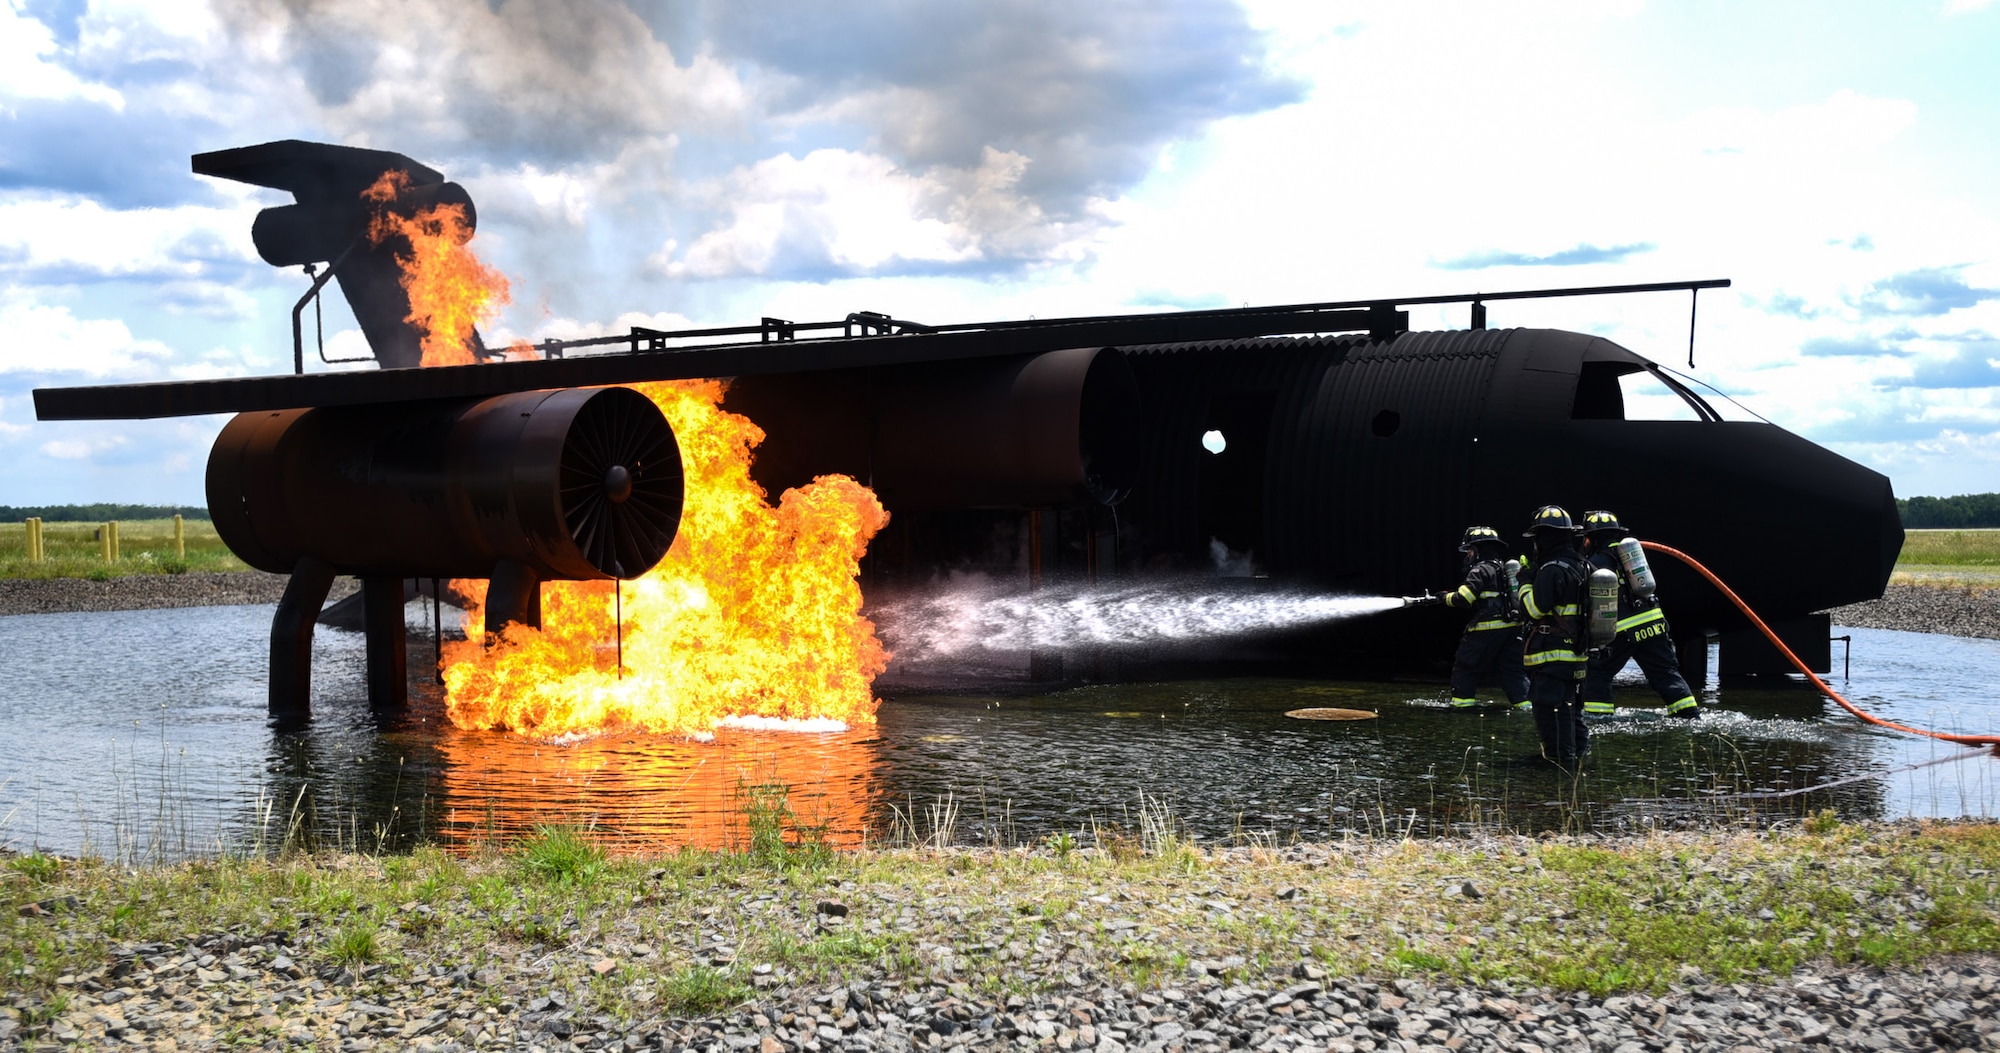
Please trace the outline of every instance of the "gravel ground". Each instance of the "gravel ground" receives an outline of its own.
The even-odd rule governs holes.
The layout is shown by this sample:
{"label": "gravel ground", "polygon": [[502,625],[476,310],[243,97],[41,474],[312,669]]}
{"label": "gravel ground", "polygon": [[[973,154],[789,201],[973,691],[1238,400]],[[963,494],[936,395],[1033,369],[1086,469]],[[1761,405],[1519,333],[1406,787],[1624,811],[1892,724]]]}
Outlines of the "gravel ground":
{"label": "gravel ground", "polygon": [[[11,615],[258,604],[275,605],[282,595],[289,576],[252,571],[235,572],[193,572],[176,575],[133,575],[100,581],[77,578],[26,579],[0,579],[0,616]],[[338,578],[329,599],[338,599],[359,588],[353,578]]]}
{"label": "gravel ground", "polygon": [[[282,595],[287,576],[252,571],[232,573],[191,573],[180,575],[136,575],[99,582],[76,578],[40,579],[0,579],[0,615],[143,609],[240,604],[275,604]],[[1841,625],[2000,639],[2000,586],[1891,584],[1881,599],[1837,608],[1831,612],[1834,622]],[[353,578],[339,578],[329,599],[335,601],[358,589]]]}
{"label": "gravel ground", "polygon": [[1903,971],[1803,969],[1781,982],[1761,985],[1694,983],[1657,995],[1595,996],[1505,985],[1468,987],[1326,978],[1305,962],[1290,977],[1228,981],[1229,962],[1196,962],[1185,977],[1159,989],[1098,985],[1073,970],[1049,991],[1003,997],[976,993],[964,984],[863,981],[826,990],[786,990],[781,983],[725,1017],[617,1023],[555,992],[535,994],[534,975],[438,966],[422,980],[390,991],[337,969],[322,975],[304,969],[280,943],[215,936],[203,945],[129,944],[102,974],[74,979],[68,1007],[32,1039],[12,1017],[0,1015],[0,1049],[124,1048],[166,1051],[236,1048],[315,1050],[698,1050],[707,1053],[819,1051],[1035,1049],[1206,1053],[1237,1049],[1342,1053],[1461,1051],[1603,1051],[1607,1053],[1802,1050],[2000,1050],[2000,958],[1971,955]]}
{"label": "gravel ground", "polygon": [[[1209,957],[1191,944],[1185,966],[1138,986],[1105,978],[1113,959],[1155,936],[1153,904],[1127,904],[1116,886],[1028,939],[966,947],[988,937],[950,895],[881,900],[882,890],[843,884],[839,900],[813,896],[794,904],[780,877],[766,895],[725,896],[685,930],[649,934],[619,908],[570,928],[575,938],[503,948],[471,962],[427,956],[350,968],[325,960],[312,934],[252,930],[195,934],[182,941],[116,945],[102,966],[55,981],[66,996],[58,1007],[21,994],[0,999],[0,1049],[307,1050],[358,1053],[371,1050],[700,1051],[704,1053],[1026,1049],[1214,1053],[1235,1049],[1345,1053],[1468,1051],[1687,1053],[1781,1050],[2000,1050],[2000,958],[1985,954],[1948,956],[1896,971],[1813,963],[1767,982],[1719,984],[1688,964],[1664,992],[1602,996],[1523,985],[1331,976],[1302,949],[1296,958]],[[785,967],[738,959],[733,916],[759,909],[791,912],[806,940],[894,930],[917,934],[918,965],[899,975],[865,964],[836,982],[802,983]],[[594,1005],[592,985],[649,987],[689,950],[717,968],[740,967],[754,985],[741,1001],[713,1015],[608,1016]],[[1293,888],[1259,900],[1255,850],[1223,849],[1210,858],[1205,909],[1221,915],[1276,909],[1313,893]],[[1297,845],[1284,850],[1285,863],[1317,868],[1352,863],[1351,852],[1394,852],[1394,846]],[[411,901],[390,925],[416,932],[439,924],[428,904]],[[67,907],[56,901],[22,907],[22,924],[54,924]],[[1451,895],[1494,897],[1505,888],[1456,889]]]}
{"label": "gravel ground", "polygon": [[2000,640],[2000,586],[1977,587],[1957,585],[1890,584],[1880,600],[1836,608],[1830,612],[1835,624],[1844,626],[1935,633]]}

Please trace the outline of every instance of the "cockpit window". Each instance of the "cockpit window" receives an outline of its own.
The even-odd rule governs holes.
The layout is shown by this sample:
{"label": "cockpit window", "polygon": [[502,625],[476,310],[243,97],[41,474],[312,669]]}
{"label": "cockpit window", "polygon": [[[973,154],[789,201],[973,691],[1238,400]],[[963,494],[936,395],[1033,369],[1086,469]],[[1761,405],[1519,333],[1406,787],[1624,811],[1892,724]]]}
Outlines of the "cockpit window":
{"label": "cockpit window", "polygon": [[1629,362],[1582,362],[1572,414],[1573,419],[1595,419],[1653,421],[1718,421],[1722,417],[1700,397],[1678,380],[1660,371]]}

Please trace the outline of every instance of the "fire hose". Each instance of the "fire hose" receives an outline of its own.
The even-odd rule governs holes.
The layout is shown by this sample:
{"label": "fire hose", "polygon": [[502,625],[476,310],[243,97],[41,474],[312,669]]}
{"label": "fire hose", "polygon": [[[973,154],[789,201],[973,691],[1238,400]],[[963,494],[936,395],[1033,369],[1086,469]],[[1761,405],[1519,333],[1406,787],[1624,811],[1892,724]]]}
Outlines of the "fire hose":
{"label": "fire hose", "polygon": [[1812,671],[1748,605],[1733,590],[1711,571],[1692,557],[1674,548],[1652,541],[1640,541],[1643,548],[1674,557],[1698,572],[1739,608],[1764,636],[1822,693],[1864,722],[1890,729],[1963,745],[1990,747],[2000,756],[2000,734],[1961,735],[1907,726],[1874,716],[1851,703]]}

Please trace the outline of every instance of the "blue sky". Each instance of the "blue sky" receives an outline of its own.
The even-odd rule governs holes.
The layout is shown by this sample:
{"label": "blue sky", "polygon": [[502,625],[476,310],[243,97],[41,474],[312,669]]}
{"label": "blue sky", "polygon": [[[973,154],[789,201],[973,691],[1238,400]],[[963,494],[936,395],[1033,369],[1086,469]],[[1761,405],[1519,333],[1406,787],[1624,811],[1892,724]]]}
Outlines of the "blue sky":
{"label": "blue sky", "polygon": [[[1727,277],[1735,287],[1702,296],[1695,375],[1759,415],[1890,475],[1900,496],[2000,491],[2000,62],[2000,5],[1987,0],[1856,3],[1411,3],[861,2],[837,5],[585,0],[315,0],[0,0],[0,505],[101,501],[197,503],[217,417],[133,423],[35,422],[28,391],[39,386],[265,374],[289,369],[289,309],[307,279],[256,259],[250,219],[286,195],[192,176],[189,154],[289,137],[405,152],[468,186],[479,207],[481,253],[512,279],[514,297],[488,340],[876,312],[947,321]],[[1685,369],[1689,311],[1685,295],[1493,304],[1488,323],[1588,330]],[[341,303],[328,299],[329,355],[364,347]],[[1417,327],[1464,326],[1463,308],[1414,311]]]}

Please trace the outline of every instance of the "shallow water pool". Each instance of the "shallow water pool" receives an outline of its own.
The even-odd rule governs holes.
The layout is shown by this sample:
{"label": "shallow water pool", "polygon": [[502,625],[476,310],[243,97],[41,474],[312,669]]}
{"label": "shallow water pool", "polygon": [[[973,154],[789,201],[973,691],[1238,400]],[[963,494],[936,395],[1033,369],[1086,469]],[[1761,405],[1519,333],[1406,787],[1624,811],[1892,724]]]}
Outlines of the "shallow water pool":
{"label": "shallow water pool", "polygon": [[[366,707],[360,635],[323,629],[316,637],[315,718],[305,730],[276,730],[263,711],[270,607],[250,606],[1,617],[0,846],[143,860],[273,848],[290,840],[380,851],[430,840],[461,846],[515,838],[540,823],[590,824],[609,843],[633,849],[742,843],[746,809],[783,808],[795,833],[840,843],[916,839],[1020,845],[1055,834],[1136,836],[1165,827],[1198,840],[1324,838],[1359,832],[1432,836],[1470,829],[1636,830],[1658,825],[1787,819],[1834,807],[1845,819],[2000,815],[2000,764],[1984,753],[1864,725],[1798,682],[1708,690],[1712,712],[1699,722],[1666,719],[1633,668],[1620,686],[1620,712],[1594,724],[1592,757],[1580,780],[1541,765],[1527,714],[1455,711],[1441,701],[1442,685],[1263,678],[1093,685],[1036,693],[1005,685],[888,694],[874,724],[835,734],[722,731],[711,744],[648,736],[610,736],[557,746],[448,726],[435,685],[419,682],[408,714],[378,721]],[[1851,676],[1832,684],[1885,718],[1946,730],[2000,732],[2000,642],[1852,628]],[[1373,711],[1366,721],[1303,721],[1284,714],[1313,706]],[[411,667],[426,667],[427,645],[412,638]]]}

